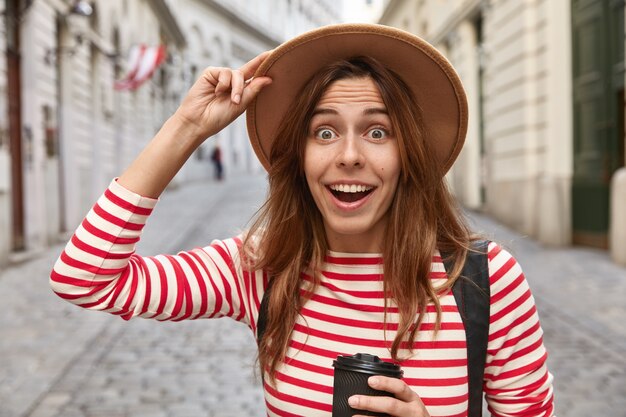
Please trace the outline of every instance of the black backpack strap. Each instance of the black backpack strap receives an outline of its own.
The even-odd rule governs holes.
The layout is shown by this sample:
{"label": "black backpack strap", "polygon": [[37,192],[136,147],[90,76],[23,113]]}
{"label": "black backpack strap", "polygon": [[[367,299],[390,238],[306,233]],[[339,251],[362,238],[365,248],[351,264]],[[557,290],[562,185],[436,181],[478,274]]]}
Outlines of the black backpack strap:
{"label": "black backpack strap", "polygon": [[257,336],[257,346],[261,342],[266,326],[268,313],[269,293],[274,279],[270,279],[264,291],[264,292],[259,309],[257,320],[256,332]]}
{"label": "black backpack strap", "polygon": [[[469,251],[460,277],[456,281],[452,289],[466,332],[468,368],[468,417],[480,417],[482,413],[483,384],[489,332],[490,312],[490,288],[487,251],[489,241],[481,240],[472,243],[473,251]],[[446,271],[451,272],[454,265],[442,254]]]}

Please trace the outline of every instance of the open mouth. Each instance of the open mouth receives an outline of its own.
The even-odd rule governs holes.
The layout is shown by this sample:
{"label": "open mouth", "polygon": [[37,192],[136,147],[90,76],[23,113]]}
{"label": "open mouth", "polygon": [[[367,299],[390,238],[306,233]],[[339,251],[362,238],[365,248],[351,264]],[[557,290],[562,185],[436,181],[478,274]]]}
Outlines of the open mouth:
{"label": "open mouth", "polygon": [[358,201],[362,199],[372,192],[375,187],[371,186],[364,185],[348,184],[333,184],[328,187],[332,194],[339,200],[343,202],[350,203]]}

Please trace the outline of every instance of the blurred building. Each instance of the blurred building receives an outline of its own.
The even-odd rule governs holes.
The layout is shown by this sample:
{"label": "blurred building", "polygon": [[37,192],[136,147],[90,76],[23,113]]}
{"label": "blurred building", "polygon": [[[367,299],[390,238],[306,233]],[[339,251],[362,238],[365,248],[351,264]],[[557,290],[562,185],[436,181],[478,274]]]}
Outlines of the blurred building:
{"label": "blurred building", "polygon": [[[342,2],[326,0],[277,0],[258,2],[239,0],[5,0],[0,27],[0,190],[0,267],[7,262],[10,254],[30,253],[66,239],[109,182],[133,160],[177,106],[190,85],[206,66],[215,65],[237,67],[264,50],[271,49],[287,37],[319,25],[341,21]],[[219,134],[226,172],[261,169],[249,148],[244,122],[240,120]],[[205,144],[190,159],[173,184],[211,176],[209,144]]]}
{"label": "blurred building", "polygon": [[[0,230],[0,259],[15,250],[37,250],[57,241],[66,231],[75,228],[97,196],[145,144],[173,105],[166,96],[168,76],[175,77],[182,67],[174,58],[161,63],[166,47],[173,58],[186,44],[180,27],[163,1],[138,2],[118,0],[102,1],[6,0],[2,33],[6,34],[3,64],[5,71],[0,75],[2,128],[8,132],[1,154],[0,168],[8,178],[0,194],[0,222],[9,226]],[[128,84],[118,89],[116,82],[125,79]],[[136,52],[130,60],[126,56],[132,50]]]}
{"label": "blurred building", "polygon": [[[607,248],[612,234],[626,233],[615,229],[625,215],[609,209],[610,203],[621,201],[626,213],[626,186],[615,186],[612,196],[611,181],[624,165],[624,2],[607,0],[423,0],[412,1],[390,0],[379,22],[408,30],[422,36],[443,52],[457,69],[467,89],[470,111],[470,122],[466,145],[448,180],[464,206],[474,209],[483,209],[504,223],[547,244],[556,245],[579,244]],[[626,251],[623,243],[612,243],[613,254]]]}
{"label": "blurred building", "polygon": [[385,5],[385,0],[344,0],[343,15],[343,21],[347,23],[354,22],[371,23],[375,23],[379,20]]}

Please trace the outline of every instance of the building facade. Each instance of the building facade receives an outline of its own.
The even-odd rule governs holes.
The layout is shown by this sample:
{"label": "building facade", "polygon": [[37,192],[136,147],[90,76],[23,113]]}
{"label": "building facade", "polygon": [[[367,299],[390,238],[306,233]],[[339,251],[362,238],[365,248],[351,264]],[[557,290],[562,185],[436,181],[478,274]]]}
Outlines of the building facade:
{"label": "building facade", "polygon": [[[185,46],[182,33],[163,1],[137,2],[122,0],[87,2],[70,2],[58,0],[6,0],[4,60],[6,88],[0,100],[8,103],[2,109],[9,145],[2,148],[1,169],[9,174],[1,198],[5,201],[0,212],[1,222],[10,226],[1,230],[0,260],[6,260],[8,253],[15,251],[36,251],[56,242],[78,224],[103,187],[120,171],[153,134],[169,104],[154,99],[165,91],[163,83],[152,81],[133,91],[115,91],[114,84],[128,69],[124,53],[134,44],[164,45],[174,54]],[[161,72],[178,71],[173,60],[162,67]]]}
{"label": "building facade", "polygon": [[[211,65],[238,67],[262,51],[271,49],[288,37],[316,26],[340,21],[342,1],[275,0],[266,2],[211,0],[5,0],[4,18],[0,22],[0,104],[0,267],[21,254],[29,255],[66,239],[108,183],[132,161],[176,108],[187,90],[205,67]],[[222,146],[226,172],[261,170],[248,143],[244,120],[240,119],[201,147],[173,181],[174,185],[211,176],[210,151],[216,140]]]}
{"label": "building facade", "polygon": [[[610,202],[622,201],[626,196],[611,193],[611,181],[624,165],[624,22],[624,3],[608,0],[434,0],[400,1],[390,0],[381,19],[381,23],[399,27],[422,36],[442,51],[456,68],[467,90],[470,110],[470,122],[466,145],[458,161],[449,175],[449,180],[460,201],[469,208],[484,210],[507,225],[548,245],[580,244],[608,248],[611,236],[619,231],[610,225],[619,224],[611,216],[620,215],[609,209]],[[611,244],[611,252],[623,251],[624,245]]]}

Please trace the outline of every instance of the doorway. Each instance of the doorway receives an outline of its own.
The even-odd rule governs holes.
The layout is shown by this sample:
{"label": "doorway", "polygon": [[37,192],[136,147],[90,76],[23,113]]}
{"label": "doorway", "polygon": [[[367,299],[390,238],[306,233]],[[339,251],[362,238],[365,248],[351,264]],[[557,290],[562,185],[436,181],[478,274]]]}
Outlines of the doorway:
{"label": "doorway", "polygon": [[624,164],[623,138],[624,86],[624,0],[572,0],[573,83],[574,121],[574,147],[572,193],[572,243],[603,248],[608,248],[610,181],[614,172]]}

